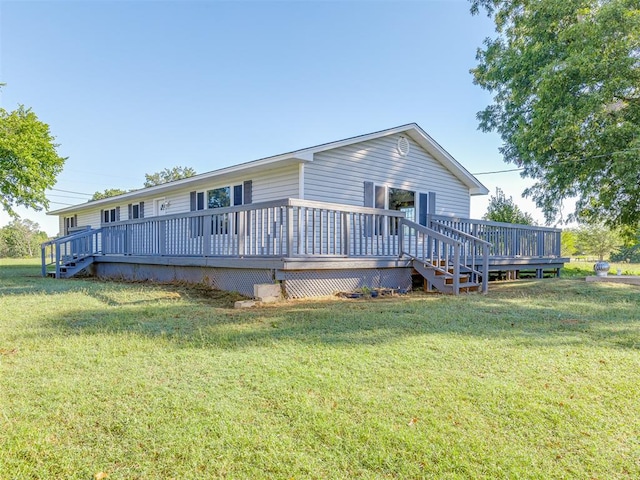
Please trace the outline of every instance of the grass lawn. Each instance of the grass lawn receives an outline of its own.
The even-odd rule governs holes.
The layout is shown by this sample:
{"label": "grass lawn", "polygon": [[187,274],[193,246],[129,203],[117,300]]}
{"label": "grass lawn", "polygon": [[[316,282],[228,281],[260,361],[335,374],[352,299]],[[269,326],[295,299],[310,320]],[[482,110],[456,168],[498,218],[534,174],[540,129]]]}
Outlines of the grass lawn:
{"label": "grass lawn", "polygon": [[0,478],[99,478],[107,474],[109,479],[220,478],[328,479],[353,478],[505,478],[640,479],[640,288],[627,285],[589,283],[573,278],[492,283],[488,295],[439,296],[416,293],[400,298],[365,300],[329,299],[290,302],[248,310],[233,310],[234,295],[187,287],[40,278],[36,263],[0,260]]}
{"label": "grass lawn", "polygon": [[[595,275],[593,268],[595,262],[570,261],[570,263],[565,265],[561,272],[562,277],[583,277]],[[622,275],[640,275],[640,264],[635,263],[619,263],[609,262],[610,266],[609,275],[616,275],[618,269],[620,269]]]}

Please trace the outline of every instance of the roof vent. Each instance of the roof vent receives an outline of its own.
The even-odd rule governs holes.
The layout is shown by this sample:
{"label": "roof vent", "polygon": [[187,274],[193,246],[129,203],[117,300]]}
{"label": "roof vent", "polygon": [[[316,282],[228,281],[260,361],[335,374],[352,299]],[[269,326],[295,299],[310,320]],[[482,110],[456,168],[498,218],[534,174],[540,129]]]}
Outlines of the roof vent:
{"label": "roof vent", "polygon": [[410,144],[406,137],[402,136],[398,138],[397,145],[397,150],[400,155],[404,157],[405,156],[409,153],[410,149]]}

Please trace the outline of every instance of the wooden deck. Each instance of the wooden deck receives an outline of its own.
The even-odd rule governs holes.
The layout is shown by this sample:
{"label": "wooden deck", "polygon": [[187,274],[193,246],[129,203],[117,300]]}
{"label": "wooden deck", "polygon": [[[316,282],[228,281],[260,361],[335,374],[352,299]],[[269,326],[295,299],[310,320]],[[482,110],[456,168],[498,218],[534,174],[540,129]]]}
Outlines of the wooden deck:
{"label": "wooden deck", "polygon": [[427,220],[428,226],[416,224],[405,219],[403,212],[290,199],[279,201],[118,222],[51,241],[42,246],[43,275],[50,273],[58,278],[71,276],[84,269],[99,275],[141,279],[133,274],[136,269],[153,276],[163,268],[179,276],[189,269],[207,269],[203,276],[234,270],[233,275],[246,274],[241,286],[247,291],[245,283],[253,281],[249,272],[259,272],[254,276],[283,282],[294,277],[327,285],[316,288],[323,293],[342,278],[354,279],[360,273],[364,282],[374,279],[406,283],[412,272],[419,271],[438,289],[459,293],[460,289],[474,287],[486,291],[491,272],[506,272],[515,276],[521,271],[534,271],[539,278],[546,272],[557,272],[568,259],[560,258],[560,230],[431,215]]}

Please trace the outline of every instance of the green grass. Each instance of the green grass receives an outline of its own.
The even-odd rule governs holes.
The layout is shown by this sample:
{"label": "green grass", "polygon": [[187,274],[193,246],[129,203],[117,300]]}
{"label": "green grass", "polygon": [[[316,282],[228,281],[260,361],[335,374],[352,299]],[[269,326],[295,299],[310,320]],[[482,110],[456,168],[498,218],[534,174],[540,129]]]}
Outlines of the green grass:
{"label": "green grass", "polygon": [[[561,272],[561,277],[576,278],[590,276],[595,274],[593,268],[595,262],[572,261],[571,263],[565,265]],[[640,264],[635,263],[615,263],[609,262],[610,266],[609,275],[616,275],[619,268],[622,275],[640,275]]]}
{"label": "green grass", "polygon": [[490,284],[490,294],[453,297],[417,293],[401,298],[366,300],[327,299],[291,302],[249,310],[233,310],[234,295],[176,286],[42,279],[34,263],[0,261],[0,479],[63,478],[89,479],[104,471],[111,479],[212,478],[338,479],[343,478],[505,478],[639,479],[640,475],[640,288],[627,285],[599,284],[568,278]]}

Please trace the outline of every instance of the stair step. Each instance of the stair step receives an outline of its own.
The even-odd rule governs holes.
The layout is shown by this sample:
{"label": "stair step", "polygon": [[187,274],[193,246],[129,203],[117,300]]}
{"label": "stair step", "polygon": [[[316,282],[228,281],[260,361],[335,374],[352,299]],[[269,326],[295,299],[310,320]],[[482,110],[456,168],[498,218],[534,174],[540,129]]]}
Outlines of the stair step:
{"label": "stair step", "polygon": [[[469,278],[469,274],[460,274],[459,277],[459,284],[461,285],[467,282]],[[454,278],[452,277],[449,277],[445,278],[445,284],[448,284],[453,285],[453,282]]]}

